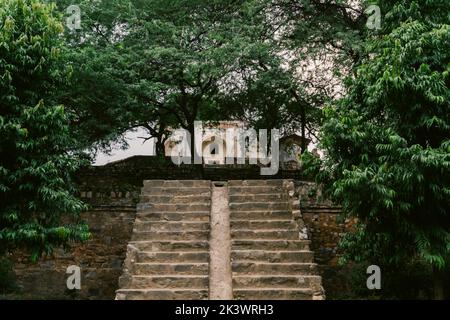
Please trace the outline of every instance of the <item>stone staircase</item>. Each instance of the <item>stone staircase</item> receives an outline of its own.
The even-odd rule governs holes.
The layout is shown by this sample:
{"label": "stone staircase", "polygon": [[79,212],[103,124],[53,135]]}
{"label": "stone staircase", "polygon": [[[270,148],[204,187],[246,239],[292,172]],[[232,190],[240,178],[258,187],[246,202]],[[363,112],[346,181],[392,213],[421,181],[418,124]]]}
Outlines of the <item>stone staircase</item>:
{"label": "stone staircase", "polygon": [[[184,299],[189,300],[208,299],[210,290],[209,284],[214,282],[210,278],[210,254],[209,250],[211,201],[211,181],[185,180],[175,181],[151,180],[144,182],[133,231],[132,240],[128,245],[123,274],[120,278],[116,299],[121,300],[141,299],[146,300]],[[228,182],[228,202],[231,232],[231,272],[229,276],[234,299],[323,299],[324,295],[320,277],[313,262],[313,253],[309,249],[310,241],[302,239],[306,236],[298,231],[303,227],[297,200],[293,196],[293,183],[288,180],[234,180]]]}
{"label": "stone staircase", "polygon": [[317,275],[316,266],[313,262],[313,252],[309,250],[310,241],[300,239],[300,227],[294,216],[292,208],[296,201],[289,196],[287,182],[282,180],[254,180],[244,181],[229,181],[229,205],[231,212],[232,265],[233,293],[234,298],[248,300],[253,299],[270,300],[281,299],[292,300],[303,299],[323,299],[323,290],[321,286],[321,277]]}
{"label": "stone staircase", "polygon": [[124,272],[119,281],[120,290],[117,290],[116,299],[121,300],[172,300],[176,299],[197,300],[208,298],[209,284],[209,242],[211,194],[209,181],[171,181],[153,180],[144,182],[133,231],[132,240],[128,246],[126,260],[124,264]]}

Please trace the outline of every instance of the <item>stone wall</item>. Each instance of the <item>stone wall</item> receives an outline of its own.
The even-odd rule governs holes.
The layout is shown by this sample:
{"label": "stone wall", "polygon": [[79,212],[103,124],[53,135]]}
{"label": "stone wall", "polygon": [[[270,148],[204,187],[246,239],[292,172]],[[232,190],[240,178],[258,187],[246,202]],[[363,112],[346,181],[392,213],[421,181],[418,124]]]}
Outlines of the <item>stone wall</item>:
{"label": "stone wall", "polygon": [[[87,243],[75,245],[66,251],[62,249],[57,250],[50,256],[44,257],[36,264],[30,263],[27,254],[15,253],[11,258],[14,264],[18,288],[18,293],[6,298],[41,299],[114,299],[126,252],[127,245],[131,237],[132,227],[136,212],[136,206],[142,181],[138,182],[126,175],[108,174],[85,174],[84,170],[78,177],[80,196],[91,208],[81,216],[89,226],[92,237]],[[67,290],[66,283],[67,276],[66,270],[69,265],[75,265],[81,267],[81,290]]]}
{"label": "stone wall", "polygon": [[142,184],[143,180],[159,179],[168,180],[190,180],[195,179],[219,181],[222,180],[261,179],[303,179],[301,171],[293,169],[280,169],[276,175],[270,176],[260,176],[260,165],[252,165],[246,164],[240,165],[236,164],[230,165],[182,165],[178,166],[172,163],[170,158],[161,158],[149,156],[134,156],[127,159],[111,163],[104,166],[90,167],[81,170],[80,173],[84,180],[88,180],[92,181],[98,177],[102,179],[113,179],[120,176],[124,183],[135,185]]}
{"label": "stone wall", "polygon": [[[50,257],[43,258],[36,264],[30,264],[26,255],[16,253],[12,258],[15,265],[15,271],[20,292],[12,298],[55,299],[113,299],[118,285],[118,280],[121,273],[127,245],[130,239],[136,210],[135,210],[143,180],[150,179],[193,179],[200,178],[212,180],[287,178],[294,179],[300,201],[301,211],[312,240],[312,248],[315,252],[316,261],[320,266],[326,291],[331,290],[340,285],[339,280],[334,274],[339,254],[336,249],[340,237],[351,223],[342,223],[337,219],[340,209],[322,198],[319,190],[314,183],[304,181],[299,171],[291,170],[280,171],[277,176],[269,177],[260,176],[258,166],[227,166],[221,167],[209,166],[202,168],[195,166],[175,166],[169,161],[161,161],[154,157],[134,157],[125,161],[121,161],[101,167],[92,167],[81,170],[77,177],[80,192],[79,196],[92,207],[82,215],[89,225],[92,237],[87,243],[73,246],[69,251],[58,250]],[[67,291],[66,286],[66,268],[71,265],[81,266],[82,276],[82,290]]]}
{"label": "stone wall", "polygon": [[312,241],[311,248],[314,252],[315,260],[318,265],[323,281],[323,286],[328,297],[340,295],[344,292],[352,289],[348,287],[345,274],[348,267],[339,266],[340,253],[338,249],[338,245],[342,237],[346,232],[351,231],[355,224],[355,220],[342,220],[340,214],[342,209],[330,201],[324,198],[319,187],[314,182],[300,181],[295,182],[297,192],[300,202],[300,207],[302,216],[308,231],[309,237]]}
{"label": "stone wall", "polygon": [[[44,299],[114,299],[117,282],[122,270],[122,263],[124,259],[126,246],[129,240],[135,212],[134,207],[111,207],[109,208],[95,208],[83,214],[83,218],[88,222],[93,237],[86,244],[78,245],[66,251],[59,249],[50,256],[42,259],[36,264],[30,264],[27,255],[14,255],[13,260],[19,289],[18,298]],[[75,265],[81,267],[81,290],[68,291],[66,287],[66,268],[71,265]]]}

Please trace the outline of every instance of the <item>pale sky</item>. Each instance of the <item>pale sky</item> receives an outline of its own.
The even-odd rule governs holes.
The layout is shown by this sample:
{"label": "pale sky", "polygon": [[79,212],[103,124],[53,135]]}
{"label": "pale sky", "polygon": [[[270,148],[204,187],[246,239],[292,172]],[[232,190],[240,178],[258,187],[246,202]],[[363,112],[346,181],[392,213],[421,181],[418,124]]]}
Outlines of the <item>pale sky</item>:
{"label": "pale sky", "polygon": [[129,148],[125,150],[121,150],[120,146],[117,144],[112,144],[112,151],[109,155],[103,152],[97,153],[93,166],[100,166],[112,162],[128,158],[135,155],[153,155],[154,145],[153,140],[149,140],[144,143],[144,139],[140,139],[139,137],[144,137],[149,135],[144,129],[139,129],[136,131],[129,131],[124,134],[125,138],[129,145]]}

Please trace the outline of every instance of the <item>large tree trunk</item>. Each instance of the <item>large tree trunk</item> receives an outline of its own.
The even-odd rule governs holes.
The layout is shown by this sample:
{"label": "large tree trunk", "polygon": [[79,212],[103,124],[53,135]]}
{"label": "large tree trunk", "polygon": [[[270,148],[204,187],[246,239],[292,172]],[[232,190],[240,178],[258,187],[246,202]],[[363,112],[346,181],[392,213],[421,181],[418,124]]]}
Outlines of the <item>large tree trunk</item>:
{"label": "large tree trunk", "polygon": [[301,154],[305,153],[307,151],[306,134],[306,106],[305,102],[301,100],[298,94],[297,94],[295,90],[291,89],[291,92],[293,96],[297,102],[299,106],[300,110],[301,133],[302,137],[301,146]]}
{"label": "large tree trunk", "polygon": [[164,143],[158,138],[155,143],[156,154],[159,158],[163,158],[165,155],[165,150]]}
{"label": "large tree trunk", "polygon": [[433,279],[434,299],[437,300],[444,300],[444,286],[443,282],[444,278],[444,272],[435,267],[434,266],[432,271],[433,275]]}
{"label": "large tree trunk", "polygon": [[301,154],[303,154],[305,153],[307,148],[306,139],[306,110],[305,105],[301,104],[300,106],[301,110],[300,109],[301,115],[301,134],[302,138],[301,145]]}
{"label": "large tree trunk", "polygon": [[191,160],[199,179],[203,179],[204,177],[203,158],[202,159],[202,163],[200,164],[195,164],[195,158],[197,155],[195,148],[195,140],[194,123],[193,123],[188,126],[188,131],[190,132],[191,138],[190,144],[191,150]]}
{"label": "large tree trunk", "polygon": [[196,151],[195,150],[195,138],[194,125],[193,123],[188,126],[188,130],[190,134],[190,142],[191,160],[193,164],[195,160]]}

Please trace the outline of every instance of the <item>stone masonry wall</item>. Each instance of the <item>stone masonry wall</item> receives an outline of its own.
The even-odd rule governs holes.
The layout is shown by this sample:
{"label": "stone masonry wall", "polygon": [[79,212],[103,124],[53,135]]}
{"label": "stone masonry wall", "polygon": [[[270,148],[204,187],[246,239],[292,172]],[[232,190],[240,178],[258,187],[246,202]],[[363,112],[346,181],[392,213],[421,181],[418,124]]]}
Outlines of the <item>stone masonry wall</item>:
{"label": "stone masonry wall", "polygon": [[[19,292],[6,298],[21,299],[114,299],[126,252],[127,245],[131,237],[132,227],[136,212],[136,205],[140,191],[140,185],[136,183],[130,183],[126,176],[104,175],[79,175],[80,197],[90,205],[90,209],[82,214],[82,218],[88,223],[92,237],[85,244],[78,244],[65,251],[61,249],[55,251],[51,256],[42,258],[37,264],[31,264],[26,254],[16,253],[10,258],[14,264]],[[66,270],[69,265],[78,265],[81,269],[81,290],[67,290],[66,283],[67,277]]]}
{"label": "stone masonry wall", "polygon": [[333,296],[349,290],[345,275],[347,267],[339,266],[340,253],[338,249],[338,245],[343,235],[347,232],[351,231],[355,224],[355,220],[342,220],[340,216],[341,208],[330,201],[324,198],[319,187],[314,182],[300,181],[295,181],[297,193],[300,201],[300,207],[302,216],[308,231],[309,237],[312,241],[311,248],[314,252],[315,260],[319,267],[319,270],[323,280],[323,285],[327,296]]}
{"label": "stone masonry wall", "polygon": [[[57,299],[114,299],[126,252],[127,244],[131,238],[132,228],[141,186],[144,179],[193,179],[202,177],[209,180],[220,180],[270,178],[289,178],[295,180],[295,188],[300,199],[300,208],[311,239],[316,259],[322,273],[325,290],[333,290],[342,285],[336,272],[339,253],[336,248],[341,236],[351,225],[349,221],[341,223],[338,219],[340,208],[321,198],[320,191],[314,183],[304,181],[298,171],[282,171],[275,177],[260,177],[258,167],[250,166],[214,168],[208,167],[201,170],[192,166],[177,167],[167,163],[157,163],[155,158],[143,157],[136,157],[101,167],[91,167],[80,171],[77,178],[79,183],[80,197],[92,207],[82,215],[89,226],[93,237],[86,243],[73,246],[69,251],[58,250],[50,257],[43,258],[36,264],[30,264],[27,255],[16,253],[10,258],[14,263],[17,282],[21,292],[8,298]],[[82,277],[81,290],[66,290],[66,268],[71,265],[81,266]]]}

